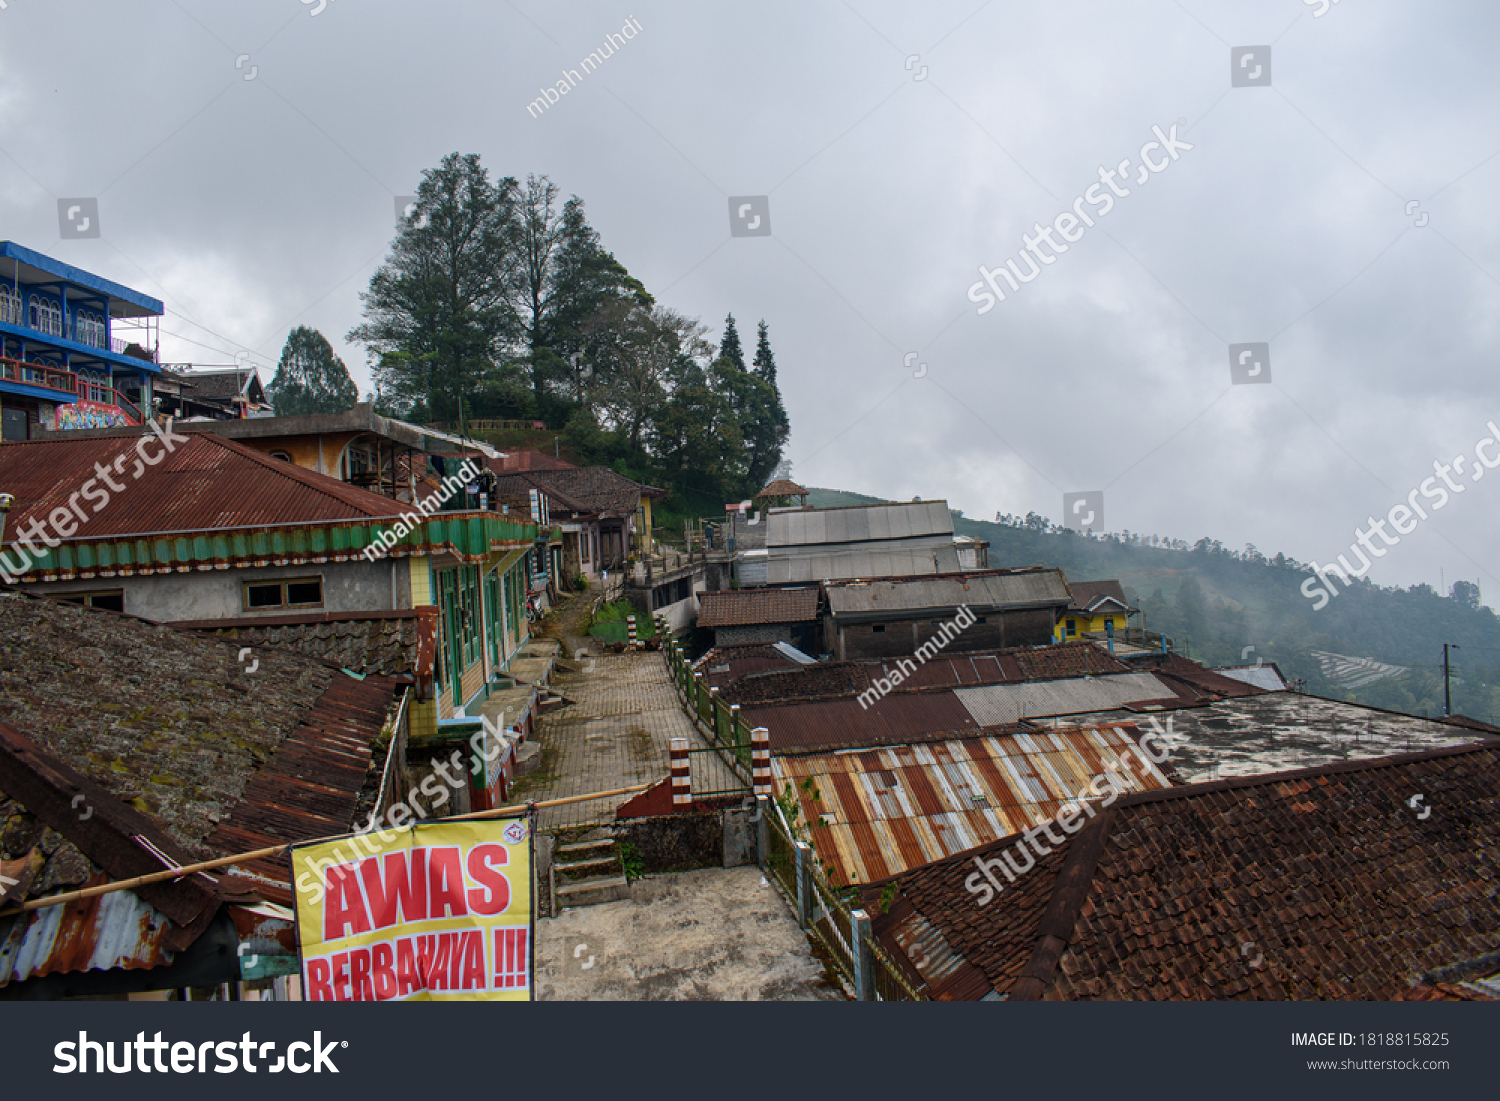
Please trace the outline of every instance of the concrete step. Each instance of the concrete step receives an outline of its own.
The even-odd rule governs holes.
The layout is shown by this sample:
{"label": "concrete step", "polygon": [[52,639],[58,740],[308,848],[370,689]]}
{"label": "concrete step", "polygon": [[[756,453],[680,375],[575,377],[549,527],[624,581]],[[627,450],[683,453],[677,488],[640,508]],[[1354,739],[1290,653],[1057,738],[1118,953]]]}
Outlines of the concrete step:
{"label": "concrete step", "polygon": [[574,883],[560,884],[556,890],[558,905],[563,908],[598,904],[630,898],[630,885],[624,876],[593,878]]}
{"label": "concrete step", "polygon": [[518,746],[515,752],[515,775],[523,775],[534,770],[540,764],[542,757],[542,751],[540,746],[535,743],[528,742]]}
{"label": "concrete step", "polygon": [[612,837],[594,840],[577,842],[559,845],[556,850],[557,858],[568,858],[583,859],[611,854],[615,852],[616,842]]}
{"label": "concrete step", "polygon": [[575,878],[595,876],[608,873],[619,874],[621,870],[616,855],[610,854],[578,860],[554,863],[554,866],[558,873]]}

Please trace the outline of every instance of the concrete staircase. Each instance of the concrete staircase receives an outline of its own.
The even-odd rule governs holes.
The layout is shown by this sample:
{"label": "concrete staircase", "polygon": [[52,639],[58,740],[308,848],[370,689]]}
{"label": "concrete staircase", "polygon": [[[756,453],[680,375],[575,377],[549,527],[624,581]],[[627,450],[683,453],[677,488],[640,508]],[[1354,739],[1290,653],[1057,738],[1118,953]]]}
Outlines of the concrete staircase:
{"label": "concrete staircase", "polygon": [[604,838],[558,845],[552,866],[552,877],[557,909],[597,904],[630,898],[630,885],[624,874],[614,839]]}

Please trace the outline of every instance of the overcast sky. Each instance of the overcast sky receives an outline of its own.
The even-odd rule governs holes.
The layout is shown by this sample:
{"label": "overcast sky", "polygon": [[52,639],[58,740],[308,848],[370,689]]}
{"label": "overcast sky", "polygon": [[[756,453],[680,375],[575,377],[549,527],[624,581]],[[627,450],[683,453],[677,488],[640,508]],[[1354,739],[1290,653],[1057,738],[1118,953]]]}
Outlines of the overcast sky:
{"label": "overcast sky", "polygon": [[[543,173],[582,199],[607,248],[665,304],[719,327],[732,311],[749,346],[759,319],[768,321],[792,428],[789,455],[797,481],[894,498],[943,497],[975,518],[1034,510],[1061,521],[1064,492],[1103,490],[1106,527],[1259,547],[1325,563],[1457,454],[1469,456],[1500,413],[1495,370],[1500,323],[1500,97],[1495,77],[1500,11],[1492,2],[1217,0],[699,3],[411,0],[4,0],[0,31],[0,235],[164,299],[163,359],[222,364],[247,351],[267,382],[290,327],[306,323],[328,335],[367,391],[365,351],[343,341],[394,231],[394,203],[448,152],[478,153],[495,176]],[[1371,576],[1385,585],[1478,579],[1490,604],[1500,592],[1500,469],[1452,498],[1377,561]],[[1063,222],[1076,239],[1063,253],[1038,244],[1041,274],[980,315],[968,288],[1010,258],[1028,275],[1022,236],[1075,206],[1097,223]],[[1232,384],[1230,344],[1269,342],[1271,384]],[[98,198],[101,236],[61,240],[58,199]],[[730,199],[767,196],[770,236],[731,236]],[[1125,158],[1128,177],[1108,214],[1083,196]],[[1140,183],[1141,147],[1175,126],[1179,147]],[[526,107],[570,69],[580,73],[569,93],[536,117]],[[628,25],[634,34],[592,73],[579,62]],[[1233,49],[1271,46],[1269,67],[1233,66]]]}

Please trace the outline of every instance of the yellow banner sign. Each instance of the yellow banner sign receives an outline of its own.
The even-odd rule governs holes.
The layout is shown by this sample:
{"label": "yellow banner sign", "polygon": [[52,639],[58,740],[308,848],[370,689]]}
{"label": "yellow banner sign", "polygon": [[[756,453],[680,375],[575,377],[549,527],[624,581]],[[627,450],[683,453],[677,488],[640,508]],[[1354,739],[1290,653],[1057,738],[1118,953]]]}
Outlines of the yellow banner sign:
{"label": "yellow banner sign", "polygon": [[292,854],[305,998],[311,1001],[467,1000],[527,1000],[532,997],[533,925],[531,828],[525,817],[478,821],[422,824],[398,831],[376,831],[333,842],[297,847]]}

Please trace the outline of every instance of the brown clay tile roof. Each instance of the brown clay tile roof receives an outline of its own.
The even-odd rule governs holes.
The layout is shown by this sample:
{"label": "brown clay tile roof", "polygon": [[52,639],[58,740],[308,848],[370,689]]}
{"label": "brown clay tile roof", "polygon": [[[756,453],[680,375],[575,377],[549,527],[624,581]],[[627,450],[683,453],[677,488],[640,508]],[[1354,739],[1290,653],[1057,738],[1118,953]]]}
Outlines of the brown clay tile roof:
{"label": "brown clay tile roof", "polygon": [[1068,580],[1067,585],[1073,596],[1072,604],[1068,608],[1068,612],[1082,612],[1087,610],[1102,598],[1107,598],[1117,601],[1122,605],[1129,607],[1119,580],[1112,580],[1080,581]]}
{"label": "brown clay tile roof", "polygon": [[427,676],[432,670],[422,668],[422,649],[418,610],[407,609],[387,612],[311,613],[264,617],[259,616],[180,622],[169,624],[177,629],[202,631],[245,645],[282,649],[333,662],[358,673],[373,673],[391,676]]}
{"label": "brown clay tile roof", "polygon": [[810,622],[818,617],[819,589],[813,587],[790,589],[766,588],[703,592],[699,594],[701,605],[697,626],[708,628],[769,624]]}
{"label": "brown clay tile roof", "polygon": [[[1393,999],[1433,969],[1492,952],[1500,935],[1500,899],[1495,872],[1500,845],[1500,748],[1488,743],[1121,797],[983,907],[964,883],[978,873],[973,859],[1017,846],[1014,836],[893,879],[895,902],[873,925],[884,946],[941,998],[999,995],[1021,999]],[[1430,813],[1421,818],[1410,801],[1421,794]],[[867,905],[876,904],[885,887],[867,887]],[[940,940],[947,952],[919,953]]]}
{"label": "brown clay tile roof", "polygon": [[741,715],[750,727],[767,727],[773,753],[810,752],[861,746],[888,745],[924,741],[935,741],[980,734],[982,727],[951,691],[889,694],[864,709],[856,699],[850,698],[745,706]]}
{"label": "brown clay tile roof", "polygon": [[497,459],[486,459],[486,465],[498,474],[525,471],[576,469],[576,465],[532,448],[508,449],[503,456]]}
{"label": "brown clay tile roof", "polygon": [[662,497],[664,491],[635,482],[605,467],[504,471],[497,469],[496,460],[490,460],[489,465],[497,474],[497,493],[508,498],[528,498],[530,489],[535,488],[545,493],[566,510],[581,514],[615,518],[632,515],[640,505],[641,496]]}

